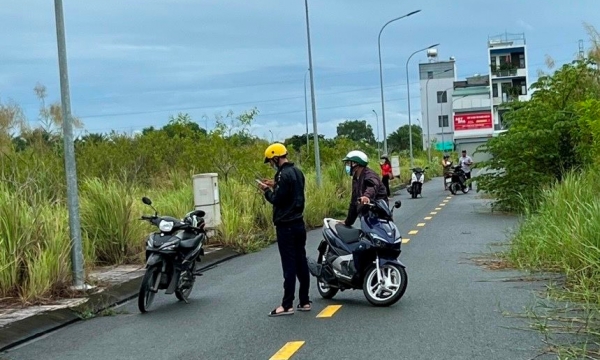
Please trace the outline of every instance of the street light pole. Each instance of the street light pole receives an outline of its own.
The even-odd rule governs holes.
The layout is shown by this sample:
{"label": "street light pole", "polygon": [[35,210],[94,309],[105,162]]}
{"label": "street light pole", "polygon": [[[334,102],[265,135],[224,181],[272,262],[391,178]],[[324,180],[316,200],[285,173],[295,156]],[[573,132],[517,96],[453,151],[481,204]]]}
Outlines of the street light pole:
{"label": "street light pole", "polygon": [[308,54],[309,66],[310,77],[311,95],[311,101],[313,124],[314,143],[316,175],[317,185],[319,188],[321,185],[321,170],[319,148],[316,110],[313,70],[312,59],[311,45],[310,34],[309,15],[308,0],[305,0],[306,19],[307,35]]}
{"label": "street light pole", "polygon": [[380,79],[381,104],[382,108],[382,123],[383,127],[384,147],[384,153],[388,153],[387,140],[386,126],[385,111],[384,99],[383,86],[382,64],[381,55],[381,35],[385,27],[389,24],[393,22],[415,14],[420,12],[422,10],[416,10],[400,17],[391,20],[384,24],[379,33],[378,38],[379,67]]}
{"label": "street light pole", "polygon": [[308,119],[307,100],[306,77],[308,74],[309,70],[307,70],[304,76],[304,93],[305,107],[305,111],[306,131],[306,139],[307,151],[309,151],[309,136]]}
{"label": "street light pole", "polygon": [[407,94],[408,108],[409,130],[409,138],[410,160],[410,167],[413,168],[414,166],[413,148],[412,135],[411,111],[410,104],[410,85],[409,80],[408,65],[412,57],[419,52],[424,51],[430,49],[439,45],[439,43],[416,51],[411,54],[408,59],[406,63],[406,78]]}
{"label": "street light pole", "polygon": [[67,60],[65,30],[62,0],[55,0],[55,13],[59,67],[61,98],[61,105],[62,113],[65,166],[67,190],[67,203],[69,215],[69,223],[71,243],[71,258],[73,278],[73,286],[77,289],[85,289],[84,276],[82,243],[79,210],[78,190],[75,153],[73,134],[73,120],[71,114],[70,93],[69,86]]}
{"label": "street light pole", "polygon": [[376,117],[376,121],[377,135],[377,142],[378,156],[381,157],[380,143],[379,130],[378,114],[377,113],[375,110],[372,110]]}

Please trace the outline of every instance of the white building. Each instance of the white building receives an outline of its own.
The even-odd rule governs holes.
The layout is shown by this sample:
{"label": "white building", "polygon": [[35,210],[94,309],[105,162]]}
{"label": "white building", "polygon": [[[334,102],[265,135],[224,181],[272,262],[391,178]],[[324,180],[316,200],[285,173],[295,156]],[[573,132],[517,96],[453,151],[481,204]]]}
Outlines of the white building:
{"label": "white building", "polygon": [[423,132],[423,146],[425,151],[431,143],[435,141],[437,149],[449,151],[453,150],[453,131],[449,120],[452,116],[452,107],[449,101],[452,97],[453,85],[456,78],[456,63],[452,56],[448,61],[439,61],[436,49],[430,49],[427,54],[429,62],[419,64],[420,91]]}
{"label": "white building", "polygon": [[528,90],[529,84],[528,78],[527,55],[525,36],[524,34],[512,34],[506,33],[501,35],[488,38],[488,54],[490,71],[489,75],[491,87],[491,97],[493,101],[493,106],[492,110],[494,122],[494,134],[496,135],[505,129],[503,118],[503,113],[507,110],[503,105],[514,100],[525,101],[529,100]]}
{"label": "white building", "polygon": [[466,150],[473,157],[475,162],[484,160],[489,155],[485,154],[473,155],[477,147],[486,143],[489,138],[497,135],[505,130],[503,115],[507,110],[506,104],[514,100],[525,101],[529,99],[528,90],[529,85],[528,81],[527,56],[524,34],[505,34],[488,38],[488,57],[489,73],[484,85],[483,79],[474,77],[468,79],[464,82],[457,82],[453,97],[453,122],[456,151]]}

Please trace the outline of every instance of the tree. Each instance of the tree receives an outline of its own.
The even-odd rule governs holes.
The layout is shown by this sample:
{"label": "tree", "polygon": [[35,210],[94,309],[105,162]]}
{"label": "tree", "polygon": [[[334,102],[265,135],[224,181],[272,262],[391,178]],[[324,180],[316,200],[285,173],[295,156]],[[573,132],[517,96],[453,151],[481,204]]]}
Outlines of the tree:
{"label": "tree", "polygon": [[[395,131],[388,136],[388,147],[390,152],[395,150],[398,151],[409,150],[410,146],[409,125],[403,125]],[[420,126],[416,125],[412,125],[412,132],[413,152],[416,150],[421,150],[423,147],[423,141],[422,130]]]}
{"label": "tree", "polygon": [[540,192],[546,186],[561,182],[565,173],[573,170],[577,171],[587,166],[590,162],[590,154],[594,146],[594,142],[600,134],[593,134],[594,129],[599,129],[594,124],[596,114],[600,114],[598,102],[588,100],[600,98],[600,71],[592,59],[580,59],[564,65],[552,75],[543,75],[531,87],[534,91],[530,101],[511,104],[505,116],[509,129],[497,137],[491,139],[477,151],[493,155],[490,160],[480,163],[476,167],[493,170],[478,177],[478,188],[494,195],[497,199],[496,206],[506,209],[519,211],[530,205],[535,206]]}
{"label": "tree", "polygon": [[[299,152],[302,146],[306,146],[307,141],[307,137],[304,133],[304,135],[294,135],[291,137],[287,139],[285,139],[284,143],[286,147],[290,147]],[[313,136],[309,133],[308,141],[312,141]]]}
{"label": "tree", "polygon": [[372,127],[364,120],[348,120],[337,125],[337,137],[345,137],[353,141],[358,142],[365,142],[369,144],[375,143],[375,138]]}

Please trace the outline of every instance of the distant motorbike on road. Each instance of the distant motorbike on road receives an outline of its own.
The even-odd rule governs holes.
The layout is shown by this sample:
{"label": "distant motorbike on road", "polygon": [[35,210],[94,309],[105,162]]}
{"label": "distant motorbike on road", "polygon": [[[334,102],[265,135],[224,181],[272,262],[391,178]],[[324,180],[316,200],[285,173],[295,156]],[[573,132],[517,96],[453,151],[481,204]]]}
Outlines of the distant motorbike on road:
{"label": "distant motorbike on road", "polygon": [[203,275],[195,270],[196,263],[200,261],[200,256],[204,254],[203,246],[206,240],[205,223],[204,218],[205,212],[201,210],[190,211],[182,220],[168,216],[158,216],[158,212],[152,205],[152,201],[146,197],[142,197],[143,203],[151,207],[156,213],[151,216],[142,216],[141,220],[147,221],[159,229],[148,236],[146,243],[146,272],[142,280],[138,296],[138,307],[141,313],[147,312],[152,305],[156,292],[166,289],[166,294],[175,294],[178,300],[187,302],[193,288],[196,276]]}
{"label": "distant motorbike on road", "polygon": [[450,192],[454,195],[456,195],[460,189],[465,194],[469,192],[469,188],[466,184],[467,177],[465,173],[460,165],[455,166],[451,175],[451,181],[449,185]]}
{"label": "distant motorbike on road", "polygon": [[428,167],[426,167],[423,169],[419,167],[411,168],[412,173],[411,178],[408,188],[407,186],[407,193],[411,194],[411,198],[417,198],[418,195],[421,195],[421,192],[424,181],[424,174]]}
{"label": "distant motorbike on road", "polygon": [[[318,257],[317,262],[307,256],[309,270],[312,275],[317,278],[317,287],[321,296],[326,299],[333,298],[340,290],[353,289],[362,289],[367,300],[374,306],[389,306],[397,302],[405,292],[408,280],[405,267],[398,259],[401,252],[402,239],[399,230],[393,222],[393,211],[384,200],[379,200],[374,203],[363,205],[360,209],[360,216],[361,229],[349,227],[335,219],[324,218],[323,239],[318,248]],[[401,208],[401,201],[396,201],[394,208]],[[354,257],[353,251],[357,251]]]}

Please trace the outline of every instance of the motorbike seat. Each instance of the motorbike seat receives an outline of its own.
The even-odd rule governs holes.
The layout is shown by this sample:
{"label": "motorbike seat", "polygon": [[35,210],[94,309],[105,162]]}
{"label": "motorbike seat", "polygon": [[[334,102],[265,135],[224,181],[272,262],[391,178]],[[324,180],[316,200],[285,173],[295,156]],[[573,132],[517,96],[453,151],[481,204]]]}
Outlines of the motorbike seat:
{"label": "motorbike seat", "polygon": [[337,223],[335,226],[335,230],[342,241],[347,244],[353,244],[358,243],[360,238],[361,230],[356,228],[347,226],[343,224]]}
{"label": "motorbike seat", "polygon": [[196,248],[199,244],[202,238],[202,234],[198,235],[194,235],[194,234],[187,235],[187,233],[183,233],[185,234],[183,238],[180,242],[180,243],[179,247],[184,250],[190,250]]}

